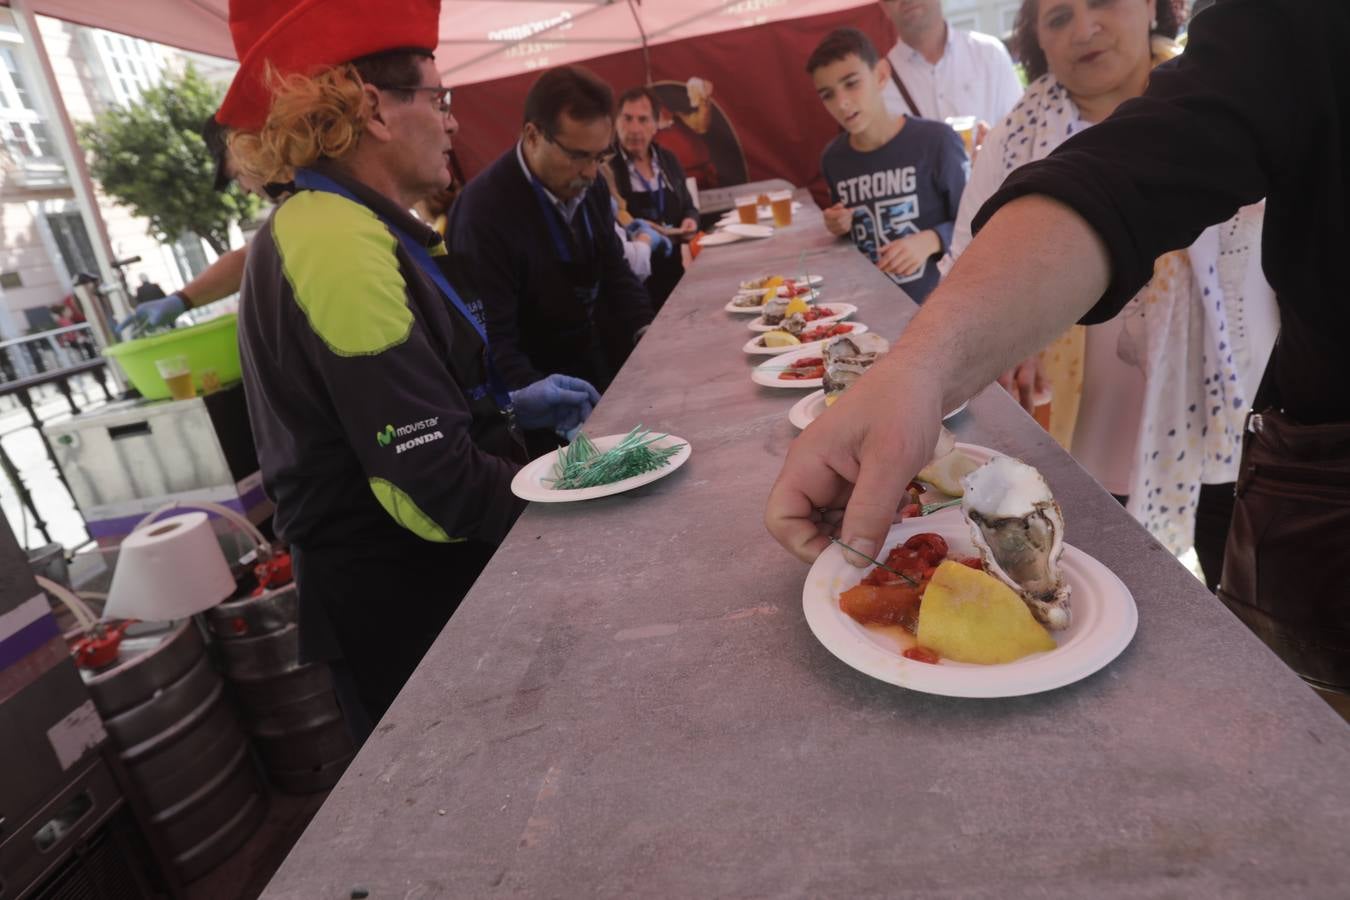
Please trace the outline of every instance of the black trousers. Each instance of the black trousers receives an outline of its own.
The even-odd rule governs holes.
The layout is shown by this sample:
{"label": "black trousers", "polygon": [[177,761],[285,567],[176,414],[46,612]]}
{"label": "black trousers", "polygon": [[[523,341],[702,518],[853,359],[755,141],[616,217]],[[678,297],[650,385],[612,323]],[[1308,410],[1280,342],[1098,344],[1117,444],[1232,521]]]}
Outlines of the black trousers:
{"label": "black trousers", "polygon": [[1223,569],[1225,548],[1232,522],[1235,499],[1233,482],[1218,484],[1201,484],[1197,506],[1194,544],[1206,585],[1212,593],[1216,591]]}
{"label": "black trousers", "polygon": [[359,741],[378,723],[495,551],[495,547],[476,541],[448,544],[413,541],[392,547],[337,547],[312,550],[292,547],[300,610],[301,655],[305,661],[328,661],[333,669],[337,692],[352,734]]}

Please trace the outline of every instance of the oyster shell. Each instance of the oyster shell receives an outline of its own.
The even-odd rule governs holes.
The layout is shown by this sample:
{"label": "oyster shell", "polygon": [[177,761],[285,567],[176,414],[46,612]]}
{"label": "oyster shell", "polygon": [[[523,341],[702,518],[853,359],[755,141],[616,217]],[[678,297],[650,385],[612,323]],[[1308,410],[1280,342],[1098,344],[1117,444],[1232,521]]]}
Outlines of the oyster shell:
{"label": "oyster shell", "polygon": [[799,313],[795,313],[791,315],[784,317],[778,325],[779,328],[795,336],[799,336],[807,329],[808,325],[804,316]]}
{"label": "oyster shell", "polygon": [[762,321],[767,325],[777,325],[784,319],[790,300],[786,298],[777,297],[764,304],[761,315]]}
{"label": "oyster shell", "polygon": [[881,336],[871,332],[856,335],[846,335],[838,337],[826,344],[822,352],[826,365],[822,383],[828,403],[837,394],[855,382],[878,358],[889,350],[889,343]]}
{"label": "oyster shell", "polygon": [[1016,591],[1029,606],[1034,616],[1050,630],[1062,630],[1070,626],[1070,589],[1060,570],[1064,527],[1063,515],[1043,477],[1036,469],[1011,457],[995,457],[961,480],[965,491],[961,508],[987,571]]}

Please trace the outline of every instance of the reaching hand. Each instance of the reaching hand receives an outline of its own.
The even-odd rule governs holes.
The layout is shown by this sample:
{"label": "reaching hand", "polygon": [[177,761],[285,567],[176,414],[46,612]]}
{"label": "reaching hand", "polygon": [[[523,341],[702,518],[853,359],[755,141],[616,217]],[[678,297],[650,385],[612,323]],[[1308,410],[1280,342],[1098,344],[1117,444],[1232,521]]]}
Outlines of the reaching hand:
{"label": "reaching hand", "polygon": [[644,220],[636,219],[629,227],[630,238],[640,235],[648,236],[653,252],[668,257],[673,250],[673,243],[650,223]]}
{"label": "reaching hand", "polygon": [[1041,366],[1039,354],[1030,357],[1006,372],[998,378],[998,383],[1030,414],[1034,414],[1037,406],[1046,402],[1043,398],[1050,392],[1050,383]]}
{"label": "reaching hand", "polygon": [[524,428],[550,428],[563,437],[578,428],[588,417],[599,400],[599,394],[591,384],[582,379],[560,374],[552,374],[510,394],[517,421]]}
{"label": "reaching hand", "polygon": [[141,328],[153,328],[167,324],[171,325],[175,319],[187,309],[187,305],[181,294],[175,293],[161,299],[142,302],[137,306],[132,314],[116,324],[115,329],[118,334],[134,322]]}
{"label": "reaching hand", "polygon": [[[910,478],[932,457],[941,419],[941,390],[909,378],[902,393],[895,393],[896,378],[878,364],[794,441],[767,503],[764,523],[775,539],[793,554],[810,563],[829,543],[829,533],[839,531],[843,541],[863,553],[877,557],[891,523],[897,520]],[[852,554],[845,554],[856,566],[866,563]]]}
{"label": "reaching hand", "polygon": [[837,203],[823,210],[825,225],[830,234],[838,237],[849,234],[852,228],[853,211],[841,203]]}
{"label": "reaching hand", "polygon": [[908,276],[920,271],[928,259],[941,250],[941,244],[935,232],[929,230],[908,235],[893,241],[880,248],[877,265],[884,273]]}

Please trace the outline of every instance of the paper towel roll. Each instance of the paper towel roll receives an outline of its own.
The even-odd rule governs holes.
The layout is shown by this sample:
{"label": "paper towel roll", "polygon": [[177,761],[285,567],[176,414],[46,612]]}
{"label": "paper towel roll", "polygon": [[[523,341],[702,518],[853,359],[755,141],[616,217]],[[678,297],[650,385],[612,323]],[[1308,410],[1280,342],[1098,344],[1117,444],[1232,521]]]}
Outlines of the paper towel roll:
{"label": "paper towel roll", "polygon": [[235,582],[207,515],[202,512],[189,512],[160,520],[131,534],[122,542],[104,614],[105,619],[136,619],[155,621],[178,619],[203,611],[230,596],[235,591]]}

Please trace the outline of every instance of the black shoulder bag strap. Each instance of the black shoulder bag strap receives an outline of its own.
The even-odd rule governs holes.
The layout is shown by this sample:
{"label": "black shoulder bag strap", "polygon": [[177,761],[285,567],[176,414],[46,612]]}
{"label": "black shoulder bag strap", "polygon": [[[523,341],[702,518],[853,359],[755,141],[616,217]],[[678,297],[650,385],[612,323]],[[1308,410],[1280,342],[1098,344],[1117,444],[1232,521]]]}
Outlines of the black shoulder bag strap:
{"label": "black shoulder bag strap", "polygon": [[891,78],[914,117],[922,117],[916,104],[899,75],[894,65],[889,66]]}

